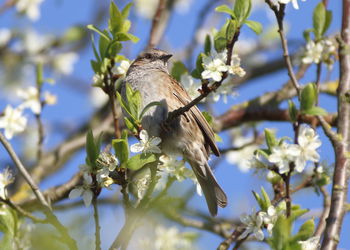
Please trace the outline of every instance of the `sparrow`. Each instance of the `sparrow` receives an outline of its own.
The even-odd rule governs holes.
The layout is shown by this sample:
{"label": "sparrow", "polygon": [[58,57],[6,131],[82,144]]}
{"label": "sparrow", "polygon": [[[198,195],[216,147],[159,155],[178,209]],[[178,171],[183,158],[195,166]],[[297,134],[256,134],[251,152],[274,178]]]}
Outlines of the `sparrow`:
{"label": "sparrow", "polygon": [[125,98],[125,84],[128,83],[131,88],[140,92],[142,99],[142,108],[152,102],[159,102],[160,104],[149,109],[145,114],[142,120],[142,128],[146,130],[150,136],[161,137],[161,149],[164,154],[171,155],[182,156],[191,166],[205,197],[208,208],[212,216],[217,216],[218,206],[223,207],[227,206],[227,197],[225,193],[219,185],[208,163],[209,156],[211,151],[217,156],[221,155],[215,141],[214,132],[198,108],[194,106],[188,111],[169,122],[165,122],[169,113],[189,103],[191,98],[181,84],[169,74],[167,66],[168,62],[172,55],[162,50],[153,48],[147,50],[140,54],[130,66],[127,72],[125,80],[122,84],[121,93]]}

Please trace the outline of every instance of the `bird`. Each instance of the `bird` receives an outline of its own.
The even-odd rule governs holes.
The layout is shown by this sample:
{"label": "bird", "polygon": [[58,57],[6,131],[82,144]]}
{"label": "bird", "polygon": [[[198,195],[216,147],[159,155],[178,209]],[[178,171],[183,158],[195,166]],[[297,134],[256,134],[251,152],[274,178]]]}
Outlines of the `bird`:
{"label": "bird", "polygon": [[160,104],[149,109],[142,118],[142,128],[148,132],[149,136],[160,137],[162,141],[160,146],[163,153],[167,155],[171,155],[182,156],[190,165],[200,185],[206,200],[209,211],[212,216],[216,216],[218,211],[218,206],[224,208],[227,204],[227,197],[225,193],[218,183],[208,163],[209,157],[211,151],[217,156],[221,155],[215,141],[215,135],[212,129],[200,111],[196,106],[191,107],[190,110],[166,123],[166,121],[169,113],[188,104],[192,100],[181,84],[169,74],[168,67],[168,62],[172,55],[165,51],[154,48],[150,48],[141,53],[130,66],[121,87],[121,94],[125,97],[126,82],[134,90],[138,90],[142,98],[142,108],[152,102],[159,102]]}

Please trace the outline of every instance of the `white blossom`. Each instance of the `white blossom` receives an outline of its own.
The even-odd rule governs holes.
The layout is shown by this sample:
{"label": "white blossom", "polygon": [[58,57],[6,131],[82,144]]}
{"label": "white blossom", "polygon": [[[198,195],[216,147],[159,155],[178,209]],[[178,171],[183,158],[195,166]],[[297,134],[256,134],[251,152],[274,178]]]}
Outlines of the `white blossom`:
{"label": "white blossom", "polygon": [[159,147],[157,146],[161,143],[161,139],[158,137],[153,137],[149,138],[148,132],[145,130],[141,130],[140,135],[140,142],[131,145],[130,150],[131,152],[136,153],[140,152],[145,153],[161,153],[161,151]]}
{"label": "white blossom", "polygon": [[149,19],[153,18],[154,15],[158,5],[159,0],[135,0],[135,5],[137,14],[145,18]]}
{"label": "white blossom", "polygon": [[32,86],[29,87],[25,89],[18,89],[17,92],[17,96],[21,98],[24,102],[18,107],[21,109],[27,108],[31,109],[34,114],[40,114],[41,110],[41,106],[38,89]]}
{"label": "white blossom", "polygon": [[0,117],[0,128],[2,128],[5,130],[4,134],[7,139],[11,139],[15,134],[22,132],[25,128],[27,123],[27,119],[23,116],[22,115],[22,109],[18,109],[18,108],[14,109],[9,105],[5,108],[4,112],[4,116]]}
{"label": "white blossom", "polygon": [[233,146],[238,147],[243,147],[242,149],[233,151],[229,151],[226,155],[226,159],[230,164],[237,165],[239,169],[243,172],[248,172],[248,170],[252,167],[252,163],[251,161],[254,156],[254,152],[259,148],[257,144],[253,144],[251,145],[245,146],[244,145],[251,142],[253,139],[252,137],[239,135],[234,137],[234,141]]}
{"label": "white blossom", "polygon": [[[277,0],[280,2],[278,3],[285,4],[289,4],[287,3],[292,2],[292,4],[295,9],[299,9],[298,2],[298,0]],[[303,2],[307,0],[302,0]]]}
{"label": "white blossom", "polygon": [[83,176],[83,185],[81,186],[79,186],[71,190],[69,194],[69,199],[72,199],[82,196],[84,203],[86,207],[90,206],[93,196],[93,192],[91,191],[92,185],[92,178],[90,174],[84,173]]}
{"label": "white blossom", "polygon": [[16,8],[18,12],[23,13],[28,16],[28,18],[34,21],[38,20],[40,17],[40,9],[39,11],[40,6],[44,0],[18,0],[16,3]]}
{"label": "white blossom", "polygon": [[223,84],[216,90],[217,91],[211,93],[209,96],[215,102],[217,102],[222,98],[223,101],[226,105],[228,97],[229,96],[235,97],[239,94],[233,90],[233,87],[231,83],[227,82]]}
{"label": "white blossom", "polygon": [[240,59],[238,55],[239,54],[232,54],[232,57],[231,62],[229,67],[228,65],[228,71],[230,74],[237,75],[240,77],[241,77],[245,76],[246,73],[244,69],[240,67]]}
{"label": "white blossom", "polygon": [[97,171],[96,172],[96,176],[97,182],[105,187],[109,187],[113,182],[113,180],[109,177],[109,173],[115,170],[119,163],[118,159],[112,154],[104,152],[101,152],[96,162]]}
{"label": "white blossom", "polygon": [[268,207],[266,212],[260,212],[263,218],[263,221],[266,227],[269,234],[272,235],[272,230],[278,218],[278,214],[277,211],[274,206],[272,206],[272,205]]}
{"label": "white blossom", "polygon": [[141,178],[136,179],[134,182],[136,186],[137,194],[136,194],[138,199],[142,199],[144,196],[146,192],[151,181],[151,175],[147,173]]}
{"label": "white blossom", "polygon": [[295,170],[299,172],[302,172],[305,167],[307,161],[318,162],[321,156],[317,153],[316,149],[320,147],[321,146],[321,142],[318,137],[314,129],[311,128],[306,125],[301,125],[299,129],[298,143],[299,145],[299,153],[296,158],[295,163]]}
{"label": "white blossom", "polygon": [[1,173],[0,174],[0,198],[1,198],[5,200],[7,199],[7,191],[6,187],[14,181],[14,178],[9,168],[7,168]]}
{"label": "white blossom", "polygon": [[25,33],[23,41],[23,49],[28,53],[31,55],[36,55],[41,52],[47,47],[49,46],[52,41],[52,37],[50,36],[41,35],[36,32],[32,30],[30,30]]}
{"label": "white blossom", "polygon": [[300,149],[298,145],[290,144],[283,142],[282,144],[273,148],[272,147],[272,152],[269,156],[268,160],[272,163],[275,163],[279,169],[279,173],[282,174],[287,172],[290,170],[289,165],[291,161],[292,163],[299,154],[300,154]]}
{"label": "white blossom", "polygon": [[318,249],[320,245],[319,240],[320,242],[320,236],[316,236],[312,237],[305,241],[298,241],[299,245],[300,243],[301,249],[302,250],[316,250]]}
{"label": "white blossom", "polygon": [[192,76],[187,73],[183,74],[182,73],[180,81],[183,86],[184,87],[191,98],[192,99],[194,99],[200,95],[199,91],[197,90],[201,87],[201,83],[199,81],[195,81],[195,80]]}
{"label": "white blossom", "polygon": [[112,69],[112,73],[114,74],[121,75],[125,76],[130,66],[130,62],[127,60],[122,60],[118,66],[116,65],[115,64],[113,68]]}
{"label": "white blossom", "polygon": [[203,64],[204,70],[201,74],[202,78],[205,79],[212,79],[215,81],[220,81],[222,78],[222,73],[228,71],[228,68],[226,64],[226,51],[224,51],[220,53],[214,51],[208,56],[204,56],[203,59]]}
{"label": "white blossom", "polygon": [[[90,96],[91,101],[92,105],[96,108],[100,108],[101,107],[108,102],[108,95],[99,87],[95,87],[93,88],[89,88],[91,89]],[[99,81],[98,76],[99,75],[95,75],[96,77],[95,81]],[[98,83],[94,81],[94,84]]]}
{"label": "white blossom", "polygon": [[303,56],[302,61],[304,64],[319,63],[321,60],[322,54],[324,46],[323,45],[321,42],[316,43],[313,41],[309,41],[306,46],[306,49],[304,57]]}
{"label": "white blossom", "polygon": [[78,60],[78,56],[77,53],[72,52],[69,52],[65,53],[61,53],[54,56],[53,61],[53,65],[55,69],[56,70],[60,73],[64,75],[68,75],[72,73],[74,69],[74,65],[77,61]]}
{"label": "white blossom", "polygon": [[5,28],[1,28],[0,31],[0,47],[2,47],[6,45],[10,40],[12,35],[10,30]]}
{"label": "white blossom", "polygon": [[43,94],[45,104],[50,105],[55,105],[57,102],[57,96],[53,94],[48,91],[45,91]]}
{"label": "white blossom", "polygon": [[264,234],[262,230],[263,222],[263,214],[260,212],[256,213],[256,209],[253,209],[251,215],[243,214],[240,217],[241,222],[245,225],[245,229],[243,233],[240,235],[239,239],[243,239],[249,235],[250,234],[254,234],[255,238],[261,241],[264,239]]}

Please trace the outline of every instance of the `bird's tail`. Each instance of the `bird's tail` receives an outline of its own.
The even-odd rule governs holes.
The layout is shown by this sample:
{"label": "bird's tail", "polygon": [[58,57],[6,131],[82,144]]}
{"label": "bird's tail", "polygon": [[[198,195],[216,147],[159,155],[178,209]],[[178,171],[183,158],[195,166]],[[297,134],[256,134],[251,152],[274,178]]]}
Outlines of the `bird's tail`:
{"label": "bird's tail", "polygon": [[227,206],[227,197],[225,193],[217,182],[217,181],[210,167],[207,163],[203,166],[193,162],[191,164],[192,168],[201,187],[207,203],[208,208],[212,216],[216,216],[217,214],[218,206],[223,207]]}

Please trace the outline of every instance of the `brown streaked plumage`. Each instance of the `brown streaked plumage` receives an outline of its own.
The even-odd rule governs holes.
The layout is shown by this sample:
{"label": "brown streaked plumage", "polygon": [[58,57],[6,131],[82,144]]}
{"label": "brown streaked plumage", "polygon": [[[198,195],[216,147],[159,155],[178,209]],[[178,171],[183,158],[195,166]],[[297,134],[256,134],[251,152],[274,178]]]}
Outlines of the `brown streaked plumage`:
{"label": "brown streaked plumage", "polygon": [[[150,49],[140,54],[129,68],[125,82],[129,83],[133,89],[139,90],[141,94],[144,108],[150,102],[159,101],[161,105],[149,109],[142,121],[143,128],[147,130],[150,136],[159,136],[162,140],[161,148],[163,152],[169,155],[179,155],[183,156],[185,160],[189,162],[204,193],[210,213],[214,216],[217,214],[217,206],[224,207],[228,204],[226,195],[217,182],[207,162],[211,151],[219,157],[219,151],[215,143],[214,132],[202,114],[196,106],[192,107],[189,111],[175,119],[164,127],[164,123],[169,113],[189,103],[191,99],[180,83],[170,76],[167,67],[167,63],[171,55],[164,51],[156,49]],[[122,84],[122,95],[125,95],[125,86]]]}

